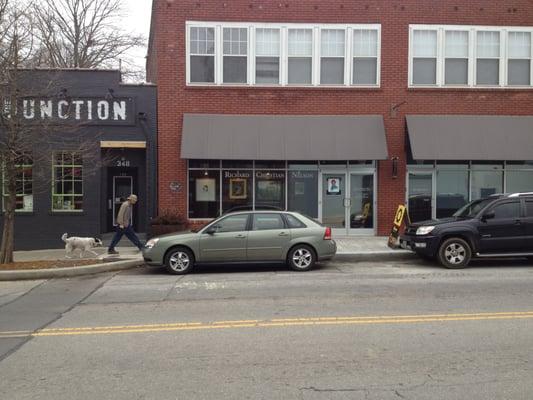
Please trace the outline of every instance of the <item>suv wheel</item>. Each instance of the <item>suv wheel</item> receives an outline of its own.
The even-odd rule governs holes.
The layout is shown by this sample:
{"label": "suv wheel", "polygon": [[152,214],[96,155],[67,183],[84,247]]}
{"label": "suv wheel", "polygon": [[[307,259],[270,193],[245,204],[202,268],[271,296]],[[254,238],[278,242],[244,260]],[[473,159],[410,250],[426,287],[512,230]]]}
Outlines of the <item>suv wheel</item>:
{"label": "suv wheel", "polygon": [[310,247],[306,245],[297,245],[290,250],[288,257],[287,262],[290,268],[296,271],[307,271],[313,268],[316,261],[315,251]]}
{"label": "suv wheel", "polygon": [[194,257],[192,253],[187,249],[183,248],[174,248],[167,252],[165,259],[165,266],[168,272],[172,274],[179,275],[186,274],[191,271],[194,265]]}
{"label": "suv wheel", "polygon": [[454,269],[465,268],[470,261],[472,252],[470,246],[465,240],[458,238],[451,238],[444,241],[439,248],[438,257],[439,260],[442,265],[447,268]]}

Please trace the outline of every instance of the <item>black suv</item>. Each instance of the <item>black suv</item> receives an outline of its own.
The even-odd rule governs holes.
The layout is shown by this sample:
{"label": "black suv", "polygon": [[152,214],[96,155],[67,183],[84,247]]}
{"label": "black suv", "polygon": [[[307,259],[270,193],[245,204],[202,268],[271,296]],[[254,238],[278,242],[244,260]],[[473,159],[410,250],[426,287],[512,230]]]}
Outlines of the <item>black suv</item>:
{"label": "black suv", "polygon": [[511,194],[494,195],[487,198],[474,201],[459,209],[452,217],[438,220],[431,220],[410,224],[406,229],[405,234],[400,236],[400,245],[404,248],[409,248],[425,259],[437,259],[444,266],[448,268],[465,268],[473,257],[526,257],[533,261],[533,193],[515,193]]}

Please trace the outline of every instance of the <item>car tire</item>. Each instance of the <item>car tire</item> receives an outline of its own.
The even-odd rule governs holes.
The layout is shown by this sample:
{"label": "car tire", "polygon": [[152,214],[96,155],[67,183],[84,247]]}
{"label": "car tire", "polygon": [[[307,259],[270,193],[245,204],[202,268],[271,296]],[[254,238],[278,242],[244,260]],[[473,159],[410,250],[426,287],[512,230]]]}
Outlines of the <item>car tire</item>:
{"label": "car tire", "polygon": [[287,263],[289,267],[293,270],[302,272],[303,271],[307,271],[313,268],[315,264],[317,258],[314,249],[307,245],[302,244],[295,246],[289,251],[287,259]]}
{"label": "car tire", "polygon": [[467,267],[471,259],[472,253],[470,246],[466,241],[460,238],[449,238],[440,245],[438,253],[438,261],[445,267],[451,269],[459,269]]}
{"label": "car tire", "polygon": [[194,256],[191,251],[185,248],[181,247],[175,247],[168,251],[165,257],[165,266],[167,271],[172,274],[177,275],[183,275],[189,273],[193,269],[195,261]]}

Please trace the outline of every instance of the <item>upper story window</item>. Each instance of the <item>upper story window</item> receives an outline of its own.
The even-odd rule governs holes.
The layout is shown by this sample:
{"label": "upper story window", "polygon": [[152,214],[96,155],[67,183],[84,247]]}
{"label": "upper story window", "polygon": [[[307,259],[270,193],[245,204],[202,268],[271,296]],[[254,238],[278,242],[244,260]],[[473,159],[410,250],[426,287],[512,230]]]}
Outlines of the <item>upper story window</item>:
{"label": "upper story window", "polygon": [[190,65],[189,69],[190,73],[190,82],[199,83],[215,83],[215,29],[208,27],[191,27],[190,32],[190,41],[189,45],[190,59]]}
{"label": "upper story window", "polygon": [[223,28],[223,83],[247,83],[248,77],[247,71],[248,57],[248,32],[247,28]]}
{"label": "upper story window", "polygon": [[312,84],[313,74],[313,29],[288,29],[288,85],[308,85]]}
{"label": "upper story window", "polygon": [[381,38],[380,25],[306,24],[187,22],[187,85],[248,85],[311,86],[380,87],[380,42]]}
{"label": "upper story window", "polygon": [[486,87],[490,88],[505,87],[515,87],[524,88],[531,87],[533,82],[532,70],[533,55],[531,43],[533,32],[533,27],[497,27],[434,25],[410,25],[409,87]]}

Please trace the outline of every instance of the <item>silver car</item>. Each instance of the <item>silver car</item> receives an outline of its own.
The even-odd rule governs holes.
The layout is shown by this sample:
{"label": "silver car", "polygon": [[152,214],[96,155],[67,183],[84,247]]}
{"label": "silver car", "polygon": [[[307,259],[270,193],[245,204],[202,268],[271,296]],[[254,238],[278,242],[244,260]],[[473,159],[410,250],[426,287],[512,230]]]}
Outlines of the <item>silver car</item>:
{"label": "silver car", "polygon": [[331,237],[331,229],[323,226],[315,221],[296,212],[258,211],[249,211],[228,214],[218,218],[197,232],[183,232],[153,238],[148,241],[143,251],[144,260],[149,265],[164,266],[171,274],[185,274],[191,271],[195,264],[216,263],[266,262],[283,262],[296,271],[308,271],[319,261],[332,259],[336,252],[336,243]]}

